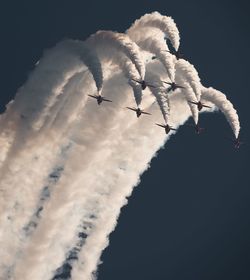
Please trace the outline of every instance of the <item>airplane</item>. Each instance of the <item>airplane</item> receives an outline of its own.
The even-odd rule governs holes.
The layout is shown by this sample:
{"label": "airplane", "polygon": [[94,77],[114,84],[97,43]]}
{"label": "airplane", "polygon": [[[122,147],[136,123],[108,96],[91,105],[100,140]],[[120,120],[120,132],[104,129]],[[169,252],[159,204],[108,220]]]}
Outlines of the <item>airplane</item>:
{"label": "airplane", "polygon": [[[176,56],[177,61],[178,60],[185,57],[184,56],[184,55],[179,52],[179,50],[176,51],[173,47],[170,40],[165,35],[164,40],[165,40],[167,45],[170,50],[165,50],[168,52]],[[168,44],[169,43],[171,44]]]}
{"label": "airplane", "polygon": [[[178,51],[172,50],[174,51],[164,50],[167,52],[172,53],[170,54],[175,55],[176,59],[178,60],[183,58],[184,57],[183,54],[182,54]],[[153,60],[157,59],[157,56],[152,56],[151,60],[152,59]]]}
{"label": "airplane", "polygon": [[141,80],[141,81],[134,79],[130,79],[132,80],[140,84],[141,84],[142,90],[145,90],[147,88],[145,87],[150,87],[157,88],[157,86],[152,85],[148,84],[145,80]]}
{"label": "airplane", "polygon": [[230,138],[230,139],[233,143],[235,149],[239,149],[242,144],[244,144],[244,142],[241,142],[239,138],[239,137],[235,138]]}
{"label": "airplane", "polygon": [[182,54],[177,50],[178,51],[172,50],[173,51],[166,50],[166,52],[168,52],[172,54],[173,56],[174,54],[177,60],[184,58],[183,57],[185,56]]}
{"label": "airplane", "polygon": [[105,98],[100,95],[87,95],[93,98],[97,99],[97,102],[99,106],[103,101],[109,102],[113,102],[110,100]]}
{"label": "airplane", "polygon": [[162,81],[162,82],[167,84],[171,86],[167,89],[168,94],[170,91],[174,91],[179,88],[185,88],[185,87],[178,85],[174,82],[168,82]]}
{"label": "airplane", "polygon": [[136,112],[137,118],[139,118],[141,114],[143,114],[152,115],[149,113],[144,111],[139,108],[125,107],[128,109]]}
{"label": "airplane", "polygon": [[201,111],[203,107],[209,108],[213,108],[210,106],[206,106],[208,105],[203,104],[199,101],[200,102],[188,101],[190,103],[197,105],[199,111]]}
{"label": "airplane", "polygon": [[205,129],[201,127],[197,124],[195,125],[191,124],[187,124],[187,126],[190,126],[195,128],[196,135],[197,134],[201,134],[201,131],[202,133]]}
{"label": "airplane", "polygon": [[173,128],[167,124],[160,124],[156,123],[156,125],[161,127],[165,129],[166,134],[167,134],[172,130],[176,130],[174,131],[178,130]]}

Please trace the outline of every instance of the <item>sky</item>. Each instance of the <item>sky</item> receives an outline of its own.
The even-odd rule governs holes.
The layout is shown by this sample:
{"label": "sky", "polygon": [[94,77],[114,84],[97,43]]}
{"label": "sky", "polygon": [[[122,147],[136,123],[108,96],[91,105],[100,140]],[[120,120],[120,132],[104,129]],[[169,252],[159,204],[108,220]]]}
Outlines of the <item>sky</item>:
{"label": "sky", "polygon": [[[200,124],[206,128],[205,134],[198,136],[188,127],[181,127],[176,135],[172,136],[164,149],[160,150],[157,157],[152,160],[151,167],[141,178],[141,182],[135,189],[126,206],[122,210],[116,230],[111,234],[109,247],[103,253],[98,279],[102,280],[149,279],[191,280],[196,279],[250,279],[249,263],[250,259],[250,226],[249,217],[250,181],[248,173],[250,161],[250,150],[249,143],[244,144],[239,151],[235,151],[226,137],[232,135],[230,128],[223,115],[219,113],[201,115]],[[0,108],[2,113],[6,103],[13,98],[18,88],[24,83],[45,49],[50,48],[65,37],[84,40],[99,29],[123,32],[138,18],[148,12],[156,11],[173,17],[180,31],[181,37],[181,50],[198,71],[204,86],[212,86],[226,94],[238,111],[242,128],[240,137],[247,142],[250,138],[249,125],[249,103],[250,99],[248,89],[250,31],[249,6],[247,1],[190,1],[147,1],[90,1],[54,1],[26,2],[12,1],[1,5],[2,36],[1,53],[1,85]]]}

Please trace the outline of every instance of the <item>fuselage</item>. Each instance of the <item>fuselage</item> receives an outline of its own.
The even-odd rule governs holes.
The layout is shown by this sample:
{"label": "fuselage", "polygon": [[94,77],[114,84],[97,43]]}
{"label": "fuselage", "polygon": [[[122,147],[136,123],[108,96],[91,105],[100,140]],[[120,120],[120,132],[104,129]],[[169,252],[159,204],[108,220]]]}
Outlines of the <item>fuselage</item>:
{"label": "fuselage", "polygon": [[141,111],[139,107],[136,111],[136,114],[138,118],[140,117],[141,113]]}
{"label": "fuselage", "polygon": [[142,81],[141,84],[142,90],[145,90],[147,86],[145,81]]}
{"label": "fuselage", "polygon": [[197,103],[198,109],[200,111],[201,111],[203,107],[202,103],[200,102]]}
{"label": "fuselage", "polygon": [[201,128],[197,125],[196,124],[195,129],[196,133],[199,134],[201,133],[203,129]]}
{"label": "fuselage", "polygon": [[176,84],[173,82],[171,86],[173,91],[174,91],[178,88]]}
{"label": "fuselage", "polygon": [[242,143],[238,140],[240,139],[235,139],[234,142],[234,147],[237,149],[239,149],[241,144]]}
{"label": "fuselage", "polygon": [[168,134],[169,133],[171,129],[169,125],[167,125],[166,124],[165,129],[166,134]]}
{"label": "fuselage", "polygon": [[100,95],[97,97],[97,102],[99,106],[101,104],[103,100],[101,96]]}

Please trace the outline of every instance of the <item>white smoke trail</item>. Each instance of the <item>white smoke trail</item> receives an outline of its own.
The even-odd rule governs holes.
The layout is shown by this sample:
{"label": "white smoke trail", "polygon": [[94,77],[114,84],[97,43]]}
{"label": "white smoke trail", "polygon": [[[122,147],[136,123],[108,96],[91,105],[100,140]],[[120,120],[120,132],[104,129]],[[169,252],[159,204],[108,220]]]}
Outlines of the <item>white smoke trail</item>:
{"label": "white smoke trail", "polygon": [[[74,87],[69,90],[71,106],[73,112],[68,117],[67,112],[68,108],[67,104],[63,106],[64,111],[59,113],[59,121],[57,121],[57,128],[53,127],[53,130],[47,131],[43,129],[43,133],[39,134],[33,132],[29,125],[30,121],[28,111],[25,107],[27,95],[19,95],[13,104],[17,109],[14,116],[18,113],[25,116],[21,121],[21,126],[19,123],[19,129],[15,139],[16,147],[12,148],[12,153],[8,155],[8,159],[1,171],[1,188],[2,192],[1,201],[1,224],[3,227],[1,234],[9,233],[9,242],[6,241],[3,245],[3,250],[0,252],[4,254],[3,260],[4,266],[11,263],[16,251],[12,247],[18,248],[23,244],[22,229],[28,222],[29,217],[34,213],[34,209],[40,192],[43,187],[46,183],[47,177],[55,163],[55,158],[64,142],[63,134],[65,130],[74,119],[77,120],[77,114],[86,100],[86,94],[82,95],[85,86],[91,93],[91,79],[85,79],[78,83],[79,87],[77,89],[74,82]],[[41,62],[36,70],[40,75],[40,81],[36,75],[32,75],[24,87],[22,89],[24,93],[27,87],[27,93],[31,84],[35,84],[34,79],[39,81],[37,90],[33,85],[33,90],[41,93],[45,84],[48,92],[52,92],[54,84],[51,89],[47,83],[48,75],[42,75]],[[58,71],[54,63],[49,75],[56,77]],[[22,182],[17,191],[13,193],[13,189],[10,186],[10,181],[13,186],[18,185]],[[13,121],[12,115],[7,110],[6,115]],[[73,102],[77,97],[78,101],[83,96],[83,102]],[[60,104],[62,96],[61,94],[57,100]],[[47,119],[46,123],[47,127],[51,120]],[[49,113],[52,117],[57,114]],[[36,96],[34,96],[32,99],[36,101]],[[63,119],[63,113],[67,114]],[[42,96],[40,96],[41,102],[42,104]],[[59,129],[58,124],[61,125]],[[26,138],[26,142],[23,142]]]}
{"label": "white smoke trail", "polygon": [[[12,147],[12,153],[15,154],[21,143],[18,139],[25,138],[25,133],[31,130],[36,130],[41,129],[51,109],[62,93],[64,87],[72,76],[82,71],[84,67],[86,68],[78,58],[79,57],[85,60],[95,80],[98,89],[102,89],[102,71],[97,57],[81,42],[68,41],[64,41],[51,50],[46,52],[44,57],[39,63],[35,71],[31,74],[29,79],[25,86],[21,87],[16,96],[14,103],[9,104],[8,109],[5,115],[1,117],[1,128],[0,141],[3,145],[1,151],[0,165],[3,163],[9,151],[10,147]],[[41,85],[38,90],[36,83]],[[30,100],[34,100],[31,104]],[[50,93],[52,89],[53,94]]]}
{"label": "white smoke trail", "polygon": [[89,48],[86,44],[80,41],[72,40],[65,40],[62,44],[61,48],[65,49],[69,50],[69,51],[77,56],[79,56],[80,60],[86,65],[93,76],[93,77],[95,81],[98,92],[102,91],[103,81],[103,75],[101,63],[97,55],[94,51],[94,50]]}
{"label": "white smoke trail", "polygon": [[203,87],[202,90],[202,100],[211,102],[212,103],[219,109],[220,109],[225,116],[231,127],[236,138],[238,138],[239,134],[240,128],[239,118],[237,112],[234,108],[232,104],[223,93],[211,87],[207,88]]}
{"label": "white smoke trail", "polygon": [[[37,208],[37,200],[42,188],[46,185],[47,177],[51,172],[52,168],[56,165],[57,158],[60,148],[65,141],[64,130],[65,132],[65,127],[61,126],[61,131],[58,131],[59,127],[55,130],[46,132],[46,137],[39,136],[35,138],[30,135],[34,140],[34,143],[28,144],[21,149],[15,159],[10,161],[8,171],[5,176],[1,178],[1,188],[6,191],[3,194],[1,204],[1,214],[5,214],[1,220],[2,229],[1,234],[8,235],[8,238],[2,246],[1,256],[4,261],[2,263],[5,267],[10,265],[13,261],[15,254],[19,248],[24,246],[23,242],[26,238],[24,235],[23,228],[28,222],[29,217],[34,213],[33,209]],[[62,125],[62,121],[67,128],[67,116],[58,124]],[[13,193],[12,185],[20,187]],[[81,96],[78,90],[78,98],[78,100]],[[70,97],[74,100],[74,95]],[[57,135],[53,134],[57,131]],[[76,113],[77,106],[74,112]]]}
{"label": "white smoke trail", "polygon": [[[61,99],[63,98],[59,99],[61,98],[58,99],[58,104],[61,104]],[[52,113],[51,111],[50,117],[53,113],[53,106],[51,107],[52,109]],[[47,119],[47,123],[49,123],[52,121],[49,119]],[[65,121],[60,122],[65,125],[66,124]],[[65,92],[67,87],[65,86],[64,86],[65,91],[64,89]],[[64,91],[64,98],[66,95],[66,94]],[[82,95],[78,93],[79,97],[80,96]],[[75,107],[74,110],[75,111],[77,111]],[[71,99],[72,97],[72,92],[71,94]],[[56,127],[54,128],[57,130],[58,130]],[[68,82],[69,84],[70,79]],[[62,97],[63,95],[59,96]],[[75,104],[76,106],[78,105],[76,104]],[[59,109],[55,110],[58,111],[58,110]],[[81,74],[80,72],[79,75]],[[74,79],[73,82],[74,84]],[[68,119],[69,121],[69,116]],[[63,119],[65,118],[60,118]],[[68,120],[67,122],[69,122]],[[71,106],[72,108],[72,105]],[[62,127],[61,128],[62,130]],[[62,131],[61,132],[62,134]]]}
{"label": "white smoke trail", "polygon": [[180,43],[180,39],[179,32],[176,25],[174,21],[171,17],[161,15],[161,14],[157,12],[154,12],[150,14],[146,14],[139,19],[135,21],[133,25],[130,27],[129,32],[132,32],[137,29],[147,27],[151,27],[159,29],[161,32],[163,36],[167,36],[167,37],[171,42],[172,46],[177,50],[178,50]]}
{"label": "white smoke trail", "polygon": [[189,102],[189,101],[193,101],[196,97],[194,92],[190,85],[182,76],[176,75],[176,83],[179,84],[184,87],[181,91],[184,95],[189,106],[190,110],[192,114],[192,118],[193,118],[195,124],[198,124],[199,117],[199,113],[198,109],[196,105]]}
{"label": "white smoke trail", "polygon": [[175,75],[174,56],[170,54],[167,50],[168,50],[166,43],[163,37],[159,37],[158,34],[158,30],[153,28],[140,28],[138,29],[129,29],[127,32],[131,39],[135,41],[138,45],[142,49],[149,52],[153,54],[161,61],[165,68],[168,74],[168,78],[172,81],[176,80],[175,79]]}
{"label": "white smoke trail", "polygon": [[[39,98],[43,98],[43,103],[42,104],[44,107],[41,113],[38,114],[32,126],[35,130],[39,130],[41,128],[49,114],[51,108],[56,102],[59,97],[62,93],[65,86],[72,77],[76,74],[83,71],[84,68],[88,67],[95,80],[98,91],[102,90],[103,77],[101,64],[95,53],[83,43],[79,41],[67,40],[60,43],[53,49],[47,53],[39,63],[38,77],[32,77],[30,85],[26,85],[25,90],[33,91],[33,94]],[[36,92],[36,83],[42,82],[38,79],[44,78],[48,75],[50,76],[51,82],[44,86],[43,88],[39,88],[40,92]],[[44,98],[49,92],[50,88],[53,88],[53,93],[46,98]],[[39,73],[40,70],[43,73]],[[31,110],[35,110],[32,107]]]}
{"label": "white smoke trail", "polygon": [[[85,197],[89,198],[90,194],[86,197],[86,193],[87,190],[80,185],[78,189],[74,190],[71,181],[76,183],[80,180],[79,177],[84,181],[85,186],[90,179],[85,179],[95,172],[94,166],[100,161],[99,157],[106,159],[105,158],[105,153],[112,149],[112,142],[111,140],[116,139],[116,133],[113,135],[107,135],[107,128],[112,130],[112,126],[118,127],[117,122],[119,119],[117,114],[126,113],[115,107],[111,109],[114,113],[110,115],[110,110],[101,112],[105,113],[105,117],[99,115],[101,111],[96,111],[97,108],[95,103],[94,106],[92,106],[84,113],[88,115],[91,113],[92,117],[86,119],[90,126],[85,126],[81,129],[77,129],[78,137],[86,136],[81,141],[78,139],[77,142],[82,144],[75,154],[74,153],[72,162],[69,160],[74,166],[69,166],[69,171],[65,165],[64,174],[68,174],[62,177],[53,197],[51,197],[49,208],[44,210],[46,219],[42,220],[36,232],[30,241],[30,245],[26,253],[23,257],[24,263],[24,271],[22,268],[21,262],[19,270],[23,278],[26,274],[27,279],[32,276],[33,269],[36,271],[36,279],[46,277],[43,273],[48,270],[49,266],[54,264],[59,258],[60,247],[56,250],[57,254],[56,260],[53,254],[54,250],[51,250],[51,244],[56,243],[57,238],[52,237],[61,231],[62,225],[61,227],[62,220],[55,220],[54,217],[65,216],[72,206],[72,200],[75,205],[80,198],[84,206]],[[46,261],[50,260],[48,263],[44,261],[43,265],[45,266],[44,271],[42,268],[35,270],[36,267],[39,263],[38,258],[42,255],[46,256]],[[112,99],[122,101],[124,98],[133,97],[129,94],[125,94],[123,98],[115,93],[113,93]],[[111,142],[110,146],[102,152],[101,148],[108,140]],[[24,272],[25,268],[25,264],[29,263],[33,268],[28,271]],[[71,217],[69,217],[73,224],[79,222],[80,217],[78,213],[76,221]],[[99,148],[98,143],[105,141]],[[87,170],[90,164],[93,170]],[[104,121],[99,122],[99,116]],[[107,141],[102,136],[109,137]],[[59,246],[62,242],[62,236],[61,236]],[[45,248],[47,248],[48,252],[46,255]],[[93,142],[93,136],[97,139]],[[125,93],[124,89],[120,89],[124,93]],[[83,123],[87,122],[83,118]],[[84,153],[84,158],[82,158],[82,153]],[[107,116],[115,117],[112,119]],[[119,85],[116,87],[119,91]],[[117,82],[121,82],[119,78]],[[72,188],[68,188],[70,184]],[[48,257],[52,254],[52,258]],[[17,279],[19,275],[17,271]],[[95,151],[101,151],[98,153]],[[41,246],[35,246],[39,244]]]}
{"label": "white smoke trail", "polygon": [[144,79],[145,73],[145,65],[138,46],[125,34],[109,31],[99,31],[95,34],[91,35],[87,41],[86,42],[87,44],[93,46],[97,46],[101,49],[102,53],[107,52],[111,55],[109,55],[110,59],[114,54],[111,49],[115,49],[119,50],[127,56],[134,64],[142,79]]}
{"label": "white smoke trail", "polygon": [[199,76],[194,66],[187,61],[183,59],[179,59],[181,60],[177,60],[175,66],[176,72],[178,72],[178,76],[182,76],[189,84],[190,86],[193,90],[196,96],[196,98],[190,101],[200,101],[201,93],[201,85]]}
{"label": "white smoke trail", "polygon": [[142,89],[140,84],[136,82],[136,80],[140,80],[140,76],[139,78],[138,75],[137,71],[135,71],[134,66],[128,59],[124,58],[123,58],[118,59],[120,60],[116,59],[116,63],[119,65],[123,72],[125,76],[128,80],[129,85],[132,87],[135,100],[137,107],[140,107],[142,100]]}
{"label": "white smoke trail", "polygon": [[[126,78],[128,79],[133,91],[136,103],[139,108],[142,99],[142,95],[141,86],[137,83],[132,80],[134,79],[139,80],[144,79],[145,75],[145,67],[143,57],[138,47],[127,35],[115,32],[109,31],[99,31],[95,34],[94,34],[87,40],[87,44],[95,49],[103,63],[105,63],[107,67],[111,67],[115,71],[112,64],[118,65],[122,70]],[[125,58],[122,54],[126,55]]]}
{"label": "white smoke trail", "polygon": [[[83,248],[79,257],[80,259],[72,274],[74,279],[80,279],[80,275],[85,276],[84,278],[89,279],[91,274],[96,267],[101,252],[108,244],[107,236],[114,228],[119,212],[120,207],[128,201],[125,198],[131,195],[133,185],[137,184],[139,179],[138,174],[139,174],[148,167],[143,158],[151,158],[159,146],[163,144],[165,137],[165,133],[159,133],[156,127],[146,119],[142,119],[141,121],[136,123],[127,131],[121,136],[122,142],[118,140],[116,146],[114,146],[113,155],[110,157],[116,162],[115,166],[119,166],[123,164],[124,171],[120,174],[120,170],[113,170],[113,173],[117,173],[116,179],[113,183],[109,183],[113,185],[113,192],[108,201],[104,201],[104,208],[102,212],[103,215],[96,225],[92,233],[86,241],[86,246]],[[178,126],[190,115],[188,107],[183,101],[182,96],[176,94],[172,96],[172,102],[174,105],[174,113],[170,119],[170,122]],[[159,113],[153,116],[154,123],[159,117]],[[126,156],[127,150],[132,155],[130,160]],[[141,151],[140,147],[143,147],[143,155],[139,152]],[[128,180],[130,180],[130,184],[126,184]],[[124,164],[127,160],[128,162]]]}
{"label": "white smoke trail", "polygon": [[170,104],[169,99],[167,93],[163,92],[162,93],[162,88],[164,88],[164,87],[163,83],[159,79],[159,74],[157,75],[155,74],[151,71],[147,71],[146,74],[146,79],[150,81],[154,81],[154,83],[158,82],[159,87],[150,87],[150,90],[151,92],[155,97],[160,109],[164,120],[167,125],[168,123],[168,121],[170,113]]}

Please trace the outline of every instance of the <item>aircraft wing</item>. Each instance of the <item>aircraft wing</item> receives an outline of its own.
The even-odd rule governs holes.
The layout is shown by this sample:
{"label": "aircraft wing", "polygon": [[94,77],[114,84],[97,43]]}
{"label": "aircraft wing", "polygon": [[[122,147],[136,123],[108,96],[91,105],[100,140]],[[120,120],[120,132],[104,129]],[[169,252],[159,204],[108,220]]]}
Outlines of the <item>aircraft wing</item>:
{"label": "aircraft wing", "polygon": [[131,78],[130,80],[134,81],[141,84],[141,81]]}
{"label": "aircraft wing", "polygon": [[169,85],[172,85],[172,83],[164,81],[161,82],[165,83]]}
{"label": "aircraft wing", "polygon": [[177,86],[177,88],[184,88],[182,89],[186,88],[182,86]]}
{"label": "aircraft wing", "polygon": [[204,107],[209,108],[213,108],[211,106],[205,105],[201,105]]}
{"label": "aircraft wing", "polygon": [[136,111],[136,109],[131,107],[125,107],[128,109],[134,111]]}
{"label": "aircraft wing", "polygon": [[111,100],[104,98],[102,98],[102,100],[108,102],[113,102]]}
{"label": "aircraft wing", "polygon": [[197,102],[191,101],[187,101],[190,103],[197,105]]}
{"label": "aircraft wing", "polygon": [[161,127],[164,128],[165,128],[165,125],[160,124],[156,123],[156,125]]}
{"label": "aircraft wing", "polygon": [[152,114],[147,112],[141,111],[142,115],[143,114],[151,115]]}
{"label": "aircraft wing", "polygon": [[91,95],[89,94],[87,95],[93,98],[97,99],[97,96]]}

